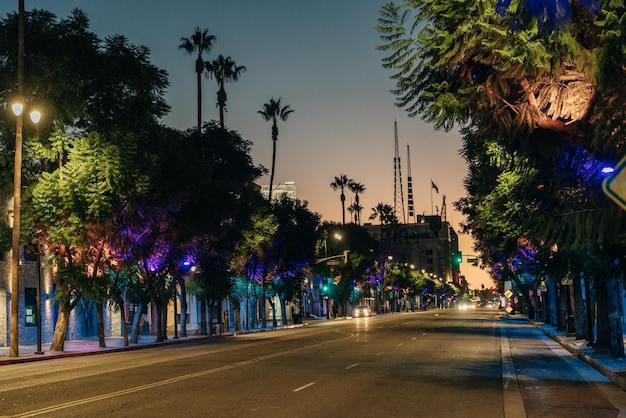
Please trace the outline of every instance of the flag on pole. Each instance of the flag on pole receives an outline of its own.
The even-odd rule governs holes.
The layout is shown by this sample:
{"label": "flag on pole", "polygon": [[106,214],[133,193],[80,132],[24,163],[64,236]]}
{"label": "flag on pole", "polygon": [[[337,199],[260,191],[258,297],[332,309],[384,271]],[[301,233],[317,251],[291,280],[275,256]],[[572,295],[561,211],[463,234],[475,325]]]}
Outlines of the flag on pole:
{"label": "flag on pole", "polygon": [[433,190],[434,188],[436,192],[438,195],[439,191],[437,185],[431,180],[431,187]]}

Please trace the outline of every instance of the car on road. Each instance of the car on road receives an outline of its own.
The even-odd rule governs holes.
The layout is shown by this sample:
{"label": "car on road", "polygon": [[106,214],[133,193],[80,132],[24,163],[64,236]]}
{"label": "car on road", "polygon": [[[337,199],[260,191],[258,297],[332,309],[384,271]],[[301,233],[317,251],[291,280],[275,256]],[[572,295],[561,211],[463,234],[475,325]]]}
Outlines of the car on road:
{"label": "car on road", "polygon": [[365,305],[359,305],[353,309],[353,317],[357,318],[358,317],[371,317],[371,310],[369,306]]}

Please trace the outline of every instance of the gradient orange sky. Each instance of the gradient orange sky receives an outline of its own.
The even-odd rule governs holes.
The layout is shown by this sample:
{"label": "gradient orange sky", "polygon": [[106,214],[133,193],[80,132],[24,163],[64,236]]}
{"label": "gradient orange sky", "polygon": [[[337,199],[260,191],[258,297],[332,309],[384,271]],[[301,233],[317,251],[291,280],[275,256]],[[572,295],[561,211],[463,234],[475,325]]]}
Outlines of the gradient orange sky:
{"label": "gradient orange sky", "polygon": [[[387,1],[361,0],[325,0],[311,1],[275,0],[183,0],[175,2],[166,0],[25,0],[26,11],[36,8],[48,10],[60,17],[67,17],[73,8],[81,8],[90,19],[91,29],[102,38],[115,34],[123,34],[133,43],[147,46],[151,51],[152,62],[169,73],[170,86],[166,98],[172,109],[162,123],[182,130],[196,125],[196,83],[193,58],[177,48],[182,36],[189,37],[196,26],[207,29],[218,39],[205,61],[221,54],[248,68],[237,83],[226,85],[228,95],[226,125],[254,143],[253,157],[256,164],[271,167],[271,126],[256,113],[271,97],[280,98],[295,111],[279,128],[275,182],[296,181],[298,199],[309,201],[309,208],[321,214],[324,220],[341,221],[340,195],[329,187],[334,177],[343,174],[363,184],[366,189],[360,199],[365,208],[362,218],[366,221],[377,202],[394,204],[394,120],[397,120],[405,204],[407,200],[406,178],[408,174],[407,143],[411,152],[410,159],[416,213],[431,214],[433,206],[441,207],[442,195],[447,197],[447,218],[458,232],[463,216],[454,210],[453,202],[464,196],[463,179],[468,168],[458,153],[461,143],[458,132],[435,132],[431,126],[416,118],[407,117],[405,111],[395,107],[390,72],[381,67],[382,54],[374,49],[380,38],[373,27],[378,17],[378,11]],[[203,78],[203,120],[218,119],[215,79]],[[463,261],[461,269],[473,289],[492,283],[486,272]],[[459,235],[463,255],[473,254],[471,236]],[[16,11],[18,1],[4,1],[0,5],[0,16]],[[431,206],[431,179],[439,188],[439,194],[434,193]],[[269,177],[260,180],[268,184]]]}

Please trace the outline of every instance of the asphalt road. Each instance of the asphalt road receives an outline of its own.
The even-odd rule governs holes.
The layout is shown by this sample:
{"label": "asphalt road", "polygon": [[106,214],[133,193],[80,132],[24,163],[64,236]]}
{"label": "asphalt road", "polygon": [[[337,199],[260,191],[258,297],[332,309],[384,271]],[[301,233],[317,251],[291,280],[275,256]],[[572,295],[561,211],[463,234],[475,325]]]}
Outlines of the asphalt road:
{"label": "asphalt road", "polygon": [[499,312],[486,309],[469,311],[441,310],[332,321],[317,321],[301,328],[241,335],[142,350],[2,366],[0,370],[0,416],[93,417],[436,417],[508,418],[527,417],[626,417],[626,394],[591,367],[571,355],[526,322],[502,319]]}

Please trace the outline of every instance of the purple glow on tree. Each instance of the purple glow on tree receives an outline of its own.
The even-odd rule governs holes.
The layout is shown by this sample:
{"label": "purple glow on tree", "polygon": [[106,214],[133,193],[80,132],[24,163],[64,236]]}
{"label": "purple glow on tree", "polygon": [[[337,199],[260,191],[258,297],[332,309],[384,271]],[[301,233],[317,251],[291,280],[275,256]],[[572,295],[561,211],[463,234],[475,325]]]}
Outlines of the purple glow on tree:
{"label": "purple glow on tree", "polygon": [[[571,20],[572,12],[572,5],[569,0],[527,0],[520,1],[514,13],[511,24],[515,29],[520,29],[528,25],[529,21],[533,18],[537,19],[539,30],[543,33],[549,33],[565,29]],[[599,11],[599,0],[580,0],[578,1],[589,13],[595,13]],[[509,9],[511,4],[511,0],[498,0],[496,4],[496,12],[503,17]]]}

